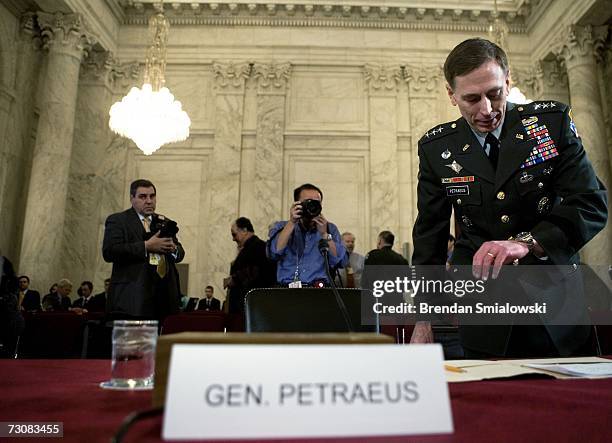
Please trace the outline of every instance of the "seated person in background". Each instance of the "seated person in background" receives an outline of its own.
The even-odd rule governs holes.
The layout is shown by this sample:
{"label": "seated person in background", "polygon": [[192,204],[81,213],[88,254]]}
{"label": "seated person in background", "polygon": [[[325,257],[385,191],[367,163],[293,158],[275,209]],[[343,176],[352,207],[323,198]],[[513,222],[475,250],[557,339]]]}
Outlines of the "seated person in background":
{"label": "seated person in background", "polygon": [[93,290],[93,283],[89,281],[83,281],[77,291],[79,298],[73,302],[72,307],[75,308],[79,308],[83,309],[87,311],[89,310],[89,305],[93,298],[92,294]]}
{"label": "seated person in background", "polygon": [[41,311],[41,300],[40,293],[35,290],[29,289],[30,282],[30,278],[26,275],[21,275],[18,280],[19,286],[19,294],[18,305],[22,311]]}
{"label": "seated person in background", "polygon": [[195,311],[200,300],[199,298],[195,297],[190,297],[186,295],[184,295],[184,301],[182,297],[182,301],[184,302],[182,309],[183,312],[191,312]]}
{"label": "seated person in background", "polygon": [[290,209],[289,220],[275,223],[269,232],[268,251],[268,256],[277,263],[277,281],[281,286],[298,287],[324,287],[330,285],[325,268],[325,261],[318,248],[320,239],[328,240],[329,247],[329,264],[331,268],[338,266],[345,266],[349,261],[337,227],[322,215],[322,193],[319,188],[311,184],[304,184],[294,190],[294,200]]}
{"label": "seated person in background", "polygon": [[395,238],[394,234],[389,231],[383,231],[378,235],[377,249],[372,250],[366,255],[365,262],[365,266],[372,265],[408,265],[408,261],[400,254],[392,250]]}
{"label": "seated person in background", "polygon": [[104,281],[104,291],[94,295],[91,299],[87,307],[89,312],[106,312],[106,303],[109,290],[110,286],[110,278],[106,278]]}
{"label": "seated person in background", "polygon": [[48,298],[48,297],[56,294],[57,292],[57,283],[53,283],[49,289],[48,293],[42,298],[42,307],[44,311],[44,300]]}
{"label": "seated person in background", "polygon": [[276,285],[276,271],[275,264],[266,256],[266,243],[255,234],[251,221],[245,217],[238,217],[231,226],[231,233],[233,241],[237,243],[238,254],[230,267],[230,276],[224,280],[224,287],[228,288],[229,308],[229,313],[240,313],[244,312],[245,295],[254,288],[261,288],[272,287]]}
{"label": "seated person in background", "polygon": [[338,277],[337,279],[340,287],[353,288],[361,288],[361,276],[363,272],[364,264],[364,256],[354,251],[356,239],[355,235],[349,232],[344,232],[342,235],[342,241],[347,251],[349,261],[345,268],[338,269]]}
{"label": "seated person in background", "polygon": [[220,311],[221,306],[220,304],[220,300],[214,297],[213,298],[214,288],[210,285],[205,288],[205,298],[201,299],[198,305],[198,310],[215,311]]}
{"label": "seated person in background", "polygon": [[17,279],[11,263],[6,257],[0,255],[0,354],[0,358],[13,358],[18,338],[24,327],[24,321],[18,306],[18,279]]}
{"label": "seated person in background", "polygon": [[47,294],[43,299],[42,303],[44,311],[68,311],[71,306],[71,301],[69,295],[71,293],[73,285],[71,281],[63,277],[57,284],[57,292]]}

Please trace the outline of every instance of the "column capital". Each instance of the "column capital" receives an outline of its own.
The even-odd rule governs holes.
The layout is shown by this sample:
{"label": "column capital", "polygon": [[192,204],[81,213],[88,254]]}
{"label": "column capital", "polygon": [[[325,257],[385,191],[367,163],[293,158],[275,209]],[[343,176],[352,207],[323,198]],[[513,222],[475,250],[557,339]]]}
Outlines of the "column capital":
{"label": "column capital", "polygon": [[125,87],[133,85],[139,78],[141,67],[140,63],[136,62],[122,63],[114,57],[112,52],[104,50],[91,50],[81,62],[80,77],[86,81],[102,83],[108,87],[118,86]]}
{"label": "column capital", "polygon": [[26,12],[21,15],[20,20],[20,36],[21,40],[25,42],[30,41],[33,49],[40,49],[42,45],[41,35],[40,30],[37,23],[37,14],[33,12]]}
{"label": "column capital", "polygon": [[569,25],[562,34],[559,44],[552,50],[570,69],[575,63],[579,63],[581,59],[590,58],[600,62],[604,45],[608,30],[608,25],[594,27],[590,25],[581,26],[579,25]]}
{"label": "column capital", "polygon": [[400,65],[365,64],[363,71],[370,95],[395,95],[398,87],[402,78],[402,69]]}
{"label": "column capital", "polygon": [[410,93],[425,94],[436,94],[438,91],[438,84],[441,78],[443,78],[443,70],[441,65],[406,65],[403,70],[404,80],[408,85]]}
{"label": "column capital", "polygon": [[257,82],[258,93],[268,93],[284,95],[290,78],[292,67],[290,63],[253,63],[251,73]]}
{"label": "column capital", "polygon": [[218,91],[223,91],[226,93],[240,94],[244,93],[245,83],[246,79],[250,76],[252,64],[245,62],[238,63],[230,62],[226,63],[216,62],[212,64],[215,82],[215,89]]}
{"label": "column capital", "polygon": [[50,51],[61,52],[81,60],[95,42],[95,38],[88,28],[86,23],[81,14],[75,13],[66,14],[58,12],[52,14],[43,12],[37,12],[37,21],[41,31],[44,49],[48,49]]}

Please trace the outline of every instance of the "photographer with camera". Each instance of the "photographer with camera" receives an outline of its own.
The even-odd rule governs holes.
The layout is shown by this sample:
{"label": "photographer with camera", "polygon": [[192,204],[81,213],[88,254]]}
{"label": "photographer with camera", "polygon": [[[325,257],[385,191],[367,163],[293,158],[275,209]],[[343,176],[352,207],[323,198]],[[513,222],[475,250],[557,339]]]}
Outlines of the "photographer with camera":
{"label": "photographer with camera", "polygon": [[312,184],[304,184],[294,190],[294,202],[291,206],[289,220],[275,223],[269,233],[268,254],[271,259],[278,262],[277,271],[277,281],[280,285],[294,288],[305,287],[327,287],[329,283],[325,269],[324,259],[319,250],[319,243],[321,239],[327,240],[329,247],[329,261],[332,268],[346,265],[348,257],[337,227],[332,223],[327,221],[322,214],[322,191]]}
{"label": "photographer with camera", "polygon": [[106,220],[103,244],[103,256],[106,261],[113,263],[110,288],[107,303],[107,311],[115,316],[154,319],[162,320],[167,315],[179,312],[180,300],[179,280],[175,265],[184,258],[185,252],[176,235],[179,229],[176,222],[156,213],[156,189],[151,181],[140,179],[130,183],[130,199],[132,207],[122,212],[110,215]]}

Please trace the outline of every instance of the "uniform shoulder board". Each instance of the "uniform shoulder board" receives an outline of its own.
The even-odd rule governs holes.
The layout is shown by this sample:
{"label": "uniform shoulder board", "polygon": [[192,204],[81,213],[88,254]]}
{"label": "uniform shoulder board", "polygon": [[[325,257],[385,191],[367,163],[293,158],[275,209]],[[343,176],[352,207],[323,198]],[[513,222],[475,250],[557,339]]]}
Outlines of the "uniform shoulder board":
{"label": "uniform shoulder board", "polygon": [[436,126],[430,129],[423,135],[419,141],[419,143],[423,144],[443,137],[453,133],[457,132],[457,122],[448,122]]}
{"label": "uniform shoulder board", "polygon": [[564,103],[551,100],[545,101],[536,101],[526,104],[517,105],[517,110],[522,114],[534,114],[550,112],[564,112],[568,106]]}

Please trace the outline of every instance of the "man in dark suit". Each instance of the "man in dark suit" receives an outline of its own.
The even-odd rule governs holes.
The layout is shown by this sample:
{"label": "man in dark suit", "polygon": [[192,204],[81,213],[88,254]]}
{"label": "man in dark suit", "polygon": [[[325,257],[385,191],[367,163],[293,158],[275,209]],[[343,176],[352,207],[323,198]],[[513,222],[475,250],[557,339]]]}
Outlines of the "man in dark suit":
{"label": "man in dark suit", "polygon": [[27,275],[23,275],[18,278],[19,288],[19,306],[22,311],[41,311],[41,297],[38,291],[29,289],[30,280]]}
{"label": "man in dark suit", "polygon": [[401,255],[392,249],[395,237],[394,234],[389,231],[383,231],[378,235],[377,249],[371,250],[366,256],[364,266],[381,265],[408,265],[408,261]]}
{"label": "man in dark suit", "polygon": [[255,288],[261,288],[272,287],[276,285],[276,264],[266,256],[266,243],[255,234],[253,225],[247,217],[239,217],[231,225],[231,234],[233,241],[237,244],[239,252],[236,258],[230,266],[230,276],[224,280],[224,286],[228,288],[229,302],[228,309],[230,313],[244,313],[246,293]]}
{"label": "man in dark suit", "polygon": [[91,312],[105,312],[106,308],[106,304],[110,287],[110,278],[106,278],[104,281],[104,291],[101,292],[92,296],[91,300],[89,301],[87,309]]}
{"label": "man in dark suit", "polygon": [[[463,42],[451,51],[444,66],[448,94],[453,105],[458,106],[462,117],[456,121],[438,125],[427,132],[419,142],[418,216],[413,231],[413,265],[445,265],[451,213],[453,208],[459,231],[451,261],[453,266],[465,264],[476,279],[495,278],[512,270],[502,270],[502,265],[564,265],[571,270],[564,276],[556,266],[546,266],[538,281],[547,283],[536,291],[514,287],[517,299],[532,300],[545,299],[566,311],[568,322],[563,325],[542,324],[530,326],[509,324],[494,326],[461,326],[460,333],[466,357],[509,356],[513,357],[570,355],[580,352],[588,341],[590,329],[585,323],[586,309],[580,302],[581,284],[580,272],[574,272],[579,261],[578,251],[605,226],[607,218],[607,199],[605,190],[588,160],[567,105],[552,101],[535,102],[524,105],[515,105],[506,101],[510,83],[507,57],[502,49],[485,39],[471,39]],[[412,342],[431,342],[431,327],[426,321],[415,326]],[[495,288],[495,280],[486,284]]]}
{"label": "man in dark suit", "polygon": [[92,311],[94,296],[92,295],[93,289],[93,283],[90,281],[83,281],[77,291],[79,298],[73,302],[72,307],[77,308],[85,309],[88,311]]}
{"label": "man in dark suit", "polygon": [[106,221],[102,252],[105,260],[113,263],[109,296],[107,301],[109,313],[120,316],[154,319],[162,319],[167,315],[179,312],[180,300],[179,280],[175,264],[184,259],[185,251],[175,235],[170,236],[159,230],[151,231],[151,227],[155,228],[155,221],[164,217],[155,214],[156,202],[156,189],[151,181],[140,179],[133,182],[130,187],[130,199],[132,207],[122,212],[110,215]]}
{"label": "man in dark suit", "polygon": [[213,296],[214,292],[214,288],[211,286],[207,286],[205,289],[205,297],[200,300],[197,308],[198,310],[215,311],[219,311],[221,308],[220,300]]}
{"label": "man in dark suit", "polygon": [[0,358],[13,358],[15,351],[19,335],[23,332],[24,326],[24,320],[18,305],[18,294],[19,284],[14,271],[12,264],[9,259],[0,254]]}

